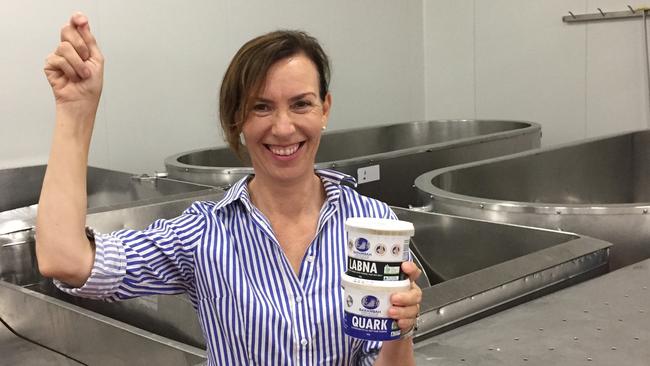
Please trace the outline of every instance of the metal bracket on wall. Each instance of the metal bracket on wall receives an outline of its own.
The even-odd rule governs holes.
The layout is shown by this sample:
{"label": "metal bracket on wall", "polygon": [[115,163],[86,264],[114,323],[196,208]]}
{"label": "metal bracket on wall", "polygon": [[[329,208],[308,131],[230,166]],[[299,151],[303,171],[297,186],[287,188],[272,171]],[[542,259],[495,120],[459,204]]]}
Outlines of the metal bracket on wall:
{"label": "metal bracket on wall", "polygon": [[628,4],[628,10],[613,12],[604,12],[601,8],[597,8],[598,12],[597,13],[581,14],[575,14],[569,10],[569,16],[563,16],[562,21],[568,23],[579,22],[598,21],[620,19],[635,18],[642,18],[644,13],[650,11],[650,7],[633,8]]}

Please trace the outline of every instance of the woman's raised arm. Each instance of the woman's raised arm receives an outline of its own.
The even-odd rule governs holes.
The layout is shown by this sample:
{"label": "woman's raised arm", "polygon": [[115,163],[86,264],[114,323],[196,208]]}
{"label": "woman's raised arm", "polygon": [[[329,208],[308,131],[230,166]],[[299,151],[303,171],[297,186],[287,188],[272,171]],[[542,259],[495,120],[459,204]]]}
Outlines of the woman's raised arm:
{"label": "woman's raised arm", "polygon": [[61,41],[55,51],[47,57],[44,69],[46,77],[52,88],[56,104],[56,120],[49,160],[39,201],[36,238],[36,252],[41,273],[45,276],[56,278],[73,286],[82,286],[90,274],[94,257],[94,250],[85,234],[85,222],[87,210],[87,200],[86,181],[88,154],[95,117],[101,93],[103,80],[103,57],[90,30],[87,17],[77,12],[61,30]]}

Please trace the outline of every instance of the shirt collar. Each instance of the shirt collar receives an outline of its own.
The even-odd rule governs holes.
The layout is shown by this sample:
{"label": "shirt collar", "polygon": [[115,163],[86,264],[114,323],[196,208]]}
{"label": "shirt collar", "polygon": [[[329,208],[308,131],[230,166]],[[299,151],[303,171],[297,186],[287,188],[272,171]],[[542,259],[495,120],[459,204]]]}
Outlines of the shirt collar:
{"label": "shirt collar", "polygon": [[[315,169],[315,173],[323,182],[326,194],[326,200],[329,204],[336,205],[340,196],[341,185],[348,185],[353,187],[357,187],[356,179],[349,175],[337,171],[326,169]],[[227,191],[223,199],[219,202],[215,208],[217,210],[230,204],[236,201],[241,201],[248,211],[252,211],[252,204],[250,200],[247,183],[254,175],[248,175],[237,182]]]}

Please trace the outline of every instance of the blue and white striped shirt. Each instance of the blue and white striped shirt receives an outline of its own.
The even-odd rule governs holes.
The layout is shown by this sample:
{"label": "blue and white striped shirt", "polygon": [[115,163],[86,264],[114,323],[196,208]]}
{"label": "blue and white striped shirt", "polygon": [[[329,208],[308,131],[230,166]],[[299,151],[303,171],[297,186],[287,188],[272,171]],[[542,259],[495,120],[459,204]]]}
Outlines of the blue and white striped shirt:
{"label": "blue and white striped shirt", "polygon": [[209,365],[257,364],[268,365],[312,365],[317,364],[340,365],[373,363],[381,346],[380,342],[361,341],[344,335],[341,275],[346,269],[345,220],[349,217],[396,218],[386,203],[360,195],[342,182],[355,182],[351,176],[328,170],[315,170],[325,186],[326,200],[320,212],[316,236],[309,246],[296,275],[275,236],[268,220],[251,202],[247,187],[248,177],[237,182],[219,202],[196,202],[177,218],[157,221],[144,231],[122,230],[109,234],[95,234],[95,261],[89,280],[80,288],[71,288],[58,282],[59,287],[70,294],[113,301],[154,294],[172,294],[187,293],[197,311],[206,341]]}

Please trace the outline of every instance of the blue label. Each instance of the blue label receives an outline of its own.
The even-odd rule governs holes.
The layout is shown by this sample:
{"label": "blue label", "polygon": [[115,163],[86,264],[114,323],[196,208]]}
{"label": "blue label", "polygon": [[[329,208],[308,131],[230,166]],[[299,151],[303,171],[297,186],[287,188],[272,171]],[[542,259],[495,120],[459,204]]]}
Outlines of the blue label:
{"label": "blue label", "polygon": [[381,341],[398,339],[401,333],[396,320],[389,318],[381,318],[367,317],[347,312],[344,312],[344,332],[348,335],[357,338],[367,340],[377,340]]}
{"label": "blue label", "polygon": [[368,240],[360,237],[360,238],[357,239],[356,242],[355,246],[357,250],[361,252],[365,252],[369,250],[370,246],[370,244]]}

